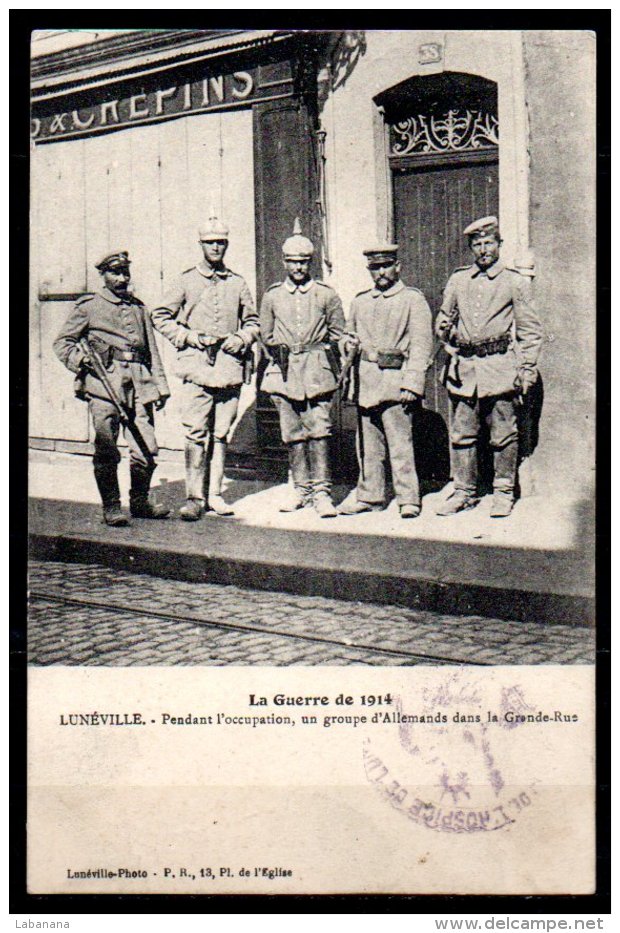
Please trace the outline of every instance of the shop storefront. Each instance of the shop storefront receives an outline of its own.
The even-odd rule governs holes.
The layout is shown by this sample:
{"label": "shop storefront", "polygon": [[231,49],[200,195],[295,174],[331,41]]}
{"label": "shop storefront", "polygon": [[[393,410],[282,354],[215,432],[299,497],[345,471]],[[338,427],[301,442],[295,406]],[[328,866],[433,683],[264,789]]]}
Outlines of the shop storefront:
{"label": "shop storefront", "polygon": [[[540,489],[557,475],[585,490],[593,458],[592,389],[594,361],[594,246],[588,243],[576,269],[577,229],[594,229],[594,153],[593,149],[594,39],[585,33],[487,32],[426,32],[180,31],[116,34],[63,50],[45,52],[45,41],[33,42],[31,332],[31,446],[49,450],[86,454],[90,440],[86,408],[75,400],[50,346],[75,297],[98,286],[93,260],[115,244],[129,249],[136,292],[148,305],[156,304],[170,279],[197,261],[196,227],[213,206],[231,228],[228,264],[246,278],[259,303],[266,286],[281,278],[280,248],[297,215],[319,249],[315,272],[339,291],[346,308],[356,292],[369,286],[361,250],[378,237],[399,242],[405,282],[421,287],[435,312],[450,271],[469,260],[461,229],[475,216],[499,213],[505,262],[522,266],[541,312],[547,337],[543,353],[544,407],[537,413],[528,455],[528,483]],[[255,385],[247,389],[230,451],[231,466],[276,475],[284,466],[274,410]],[[450,475],[447,449],[448,409],[435,362],[429,371],[425,412],[418,425],[423,474],[441,483]],[[339,401],[335,450],[343,476],[354,474],[354,410]],[[173,398],[158,422],[163,456],[179,457],[183,442],[173,380]],[[165,366],[171,372],[173,349],[162,345]],[[570,443],[574,469],[566,467],[565,444]],[[557,76],[554,87],[548,85],[549,66]]]}

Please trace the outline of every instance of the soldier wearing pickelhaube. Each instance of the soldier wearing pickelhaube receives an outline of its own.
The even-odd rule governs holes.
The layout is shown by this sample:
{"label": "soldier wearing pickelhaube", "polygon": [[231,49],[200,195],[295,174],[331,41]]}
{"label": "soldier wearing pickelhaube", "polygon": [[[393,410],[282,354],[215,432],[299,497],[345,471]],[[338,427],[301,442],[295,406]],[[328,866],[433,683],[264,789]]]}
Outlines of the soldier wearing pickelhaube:
{"label": "soldier wearing pickelhaube", "polygon": [[339,514],[352,515],[384,509],[387,503],[386,461],[389,455],[393,484],[401,519],[415,519],[422,509],[412,438],[413,406],[422,400],[425,390],[425,378],[432,349],[432,325],[430,309],[421,291],[401,282],[397,244],[378,244],[363,251],[374,287],[358,294],[352,303],[342,344],[346,357],[357,351],[357,390],[355,399],[359,413],[357,440],[359,475],[356,487],[340,505]]}
{"label": "soldier wearing pickelhaube", "polygon": [[293,234],[283,244],[283,264],[286,271],[285,281],[273,284],[264,295],[260,312],[261,338],[271,358],[265,372],[261,388],[271,395],[278,412],[282,439],[287,448],[294,489],[292,499],[281,511],[293,511],[312,505],[321,517],[331,517],[337,514],[331,500],[331,477],[329,461],[329,438],[332,432],[331,408],[338,377],[338,362],[332,343],[337,342],[343,333],[344,319],[340,298],[332,288],[311,275],[310,267],[314,249],[313,243],[301,234],[300,221],[296,221]]}
{"label": "soldier wearing pickelhaube", "polygon": [[161,305],[152,312],[153,324],[178,350],[176,374],[183,380],[182,415],[185,430],[186,502],[179,512],[183,520],[196,522],[207,508],[219,515],[230,515],[234,512],[222,497],[226,447],[230,431],[237,415],[240,392],[244,374],[244,361],[258,335],[258,318],[250,291],[244,279],[225,266],[224,261],[229,241],[228,228],[214,215],[198,230],[203,259],[197,265],[183,272],[167,291]]}
{"label": "soldier wearing pickelhaube", "polygon": [[489,425],[494,471],[491,517],[498,518],[509,516],[514,504],[518,449],[516,404],[538,380],[537,362],[542,340],[542,326],[530,300],[530,282],[518,272],[505,266],[499,258],[501,242],[497,217],[489,216],[473,222],[464,230],[474,257],[474,264],[455,271],[447,283],[441,308],[435,323],[436,333],[445,344],[450,357],[444,379],[452,405],[451,437],[454,491],[436,514],[448,516],[473,507],[478,503],[477,443],[483,419]]}
{"label": "soldier wearing pickelhaube", "polygon": [[[75,388],[77,397],[88,401],[95,433],[93,463],[95,477],[102,502],[104,522],[112,526],[124,526],[129,522],[121,510],[117,468],[121,458],[117,445],[122,416],[110,395],[110,388],[134,426],[134,431],[125,431],[130,456],[130,509],[132,517],[154,519],[167,518],[169,509],[149,502],[149,490],[157,453],[153,409],[162,409],[170,394],[149,316],[144,305],[130,291],[130,260],[126,251],[107,252],[96,265],[104,284],[99,292],[85,295],[79,300],[53,345],[54,351],[63,364],[76,375]],[[79,342],[86,337],[90,348],[97,353],[103,367],[98,374],[93,368],[93,361]]]}

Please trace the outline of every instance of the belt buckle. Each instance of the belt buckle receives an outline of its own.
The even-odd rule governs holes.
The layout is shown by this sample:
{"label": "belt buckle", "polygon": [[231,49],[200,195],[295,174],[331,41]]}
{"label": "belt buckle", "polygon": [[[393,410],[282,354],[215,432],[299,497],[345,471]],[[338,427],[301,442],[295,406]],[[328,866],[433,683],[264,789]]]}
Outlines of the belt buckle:
{"label": "belt buckle", "polygon": [[121,357],[123,361],[129,362],[133,361],[134,357],[134,354],[130,351],[121,351]]}
{"label": "belt buckle", "polygon": [[378,354],[377,351],[372,350],[374,351],[367,351],[367,353],[368,361],[371,362],[376,363],[378,358]]}
{"label": "belt buckle", "polygon": [[303,349],[304,345],[300,343],[297,343],[292,345],[291,344],[290,351],[292,354],[297,355],[303,352]]}

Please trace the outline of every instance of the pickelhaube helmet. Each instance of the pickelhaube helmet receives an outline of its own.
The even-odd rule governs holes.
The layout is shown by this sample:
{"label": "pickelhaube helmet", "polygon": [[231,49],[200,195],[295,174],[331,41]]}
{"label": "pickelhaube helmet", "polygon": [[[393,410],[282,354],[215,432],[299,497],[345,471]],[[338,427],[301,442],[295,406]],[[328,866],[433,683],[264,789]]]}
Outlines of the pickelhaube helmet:
{"label": "pickelhaube helmet", "polygon": [[302,235],[300,220],[296,218],[294,224],[293,231],[293,235],[285,240],[282,249],[283,255],[285,259],[308,259],[312,257],[314,252],[314,245],[310,239]]}
{"label": "pickelhaube helmet", "polygon": [[215,209],[211,208],[209,217],[207,221],[199,226],[198,231],[200,241],[205,242],[220,240],[224,240],[228,241],[229,237],[229,229],[217,216]]}

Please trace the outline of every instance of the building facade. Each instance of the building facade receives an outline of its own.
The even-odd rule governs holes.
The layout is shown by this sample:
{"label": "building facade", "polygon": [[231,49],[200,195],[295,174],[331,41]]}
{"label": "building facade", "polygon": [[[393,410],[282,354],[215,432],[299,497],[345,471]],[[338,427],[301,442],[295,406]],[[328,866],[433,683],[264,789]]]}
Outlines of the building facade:
{"label": "building facade", "polygon": [[[231,228],[227,264],[246,278],[259,303],[266,286],[282,277],[280,249],[297,215],[319,249],[315,273],[337,289],[347,307],[354,295],[369,285],[362,249],[377,238],[394,240],[400,244],[403,280],[421,288],[435,312],[449,273],[469,260],[461,229],[478,215],[499,213],[505,260],[526,274],[545,329],[539,392],[522,421],[522,492],[559,492],[589,498],[594,464],[595,272],[595,36],[577,31],[382,31],[352,32],[177,30],[60,37],[34,34],[32,63],[31,338],[31,446],[83,455],[91,442],[86,407],[72,397],[71,379],[64,378],[50,346],[75,297],[97,287],[96,258],[111,246],[129,249],[136,294],[153,307],[171,278],[199,260],[196,228],[213,206]],[[245,391],[230,450],[231,466],[261,475],[280,475],[285,467],[275,411],[260,390],[260,362],[256,379]],[[436,361],[428,371],[426,407],[415,428],[423,478],[440,485],[449,478],[448,408]],[[341,478],[354,480],[354,411],[340,400],[333,454]],[[163,457],[177,457],[184,446],[173,378],[171,402],[157,422]],[[162,344],[164,364],[171,373],[173,348]]]}

